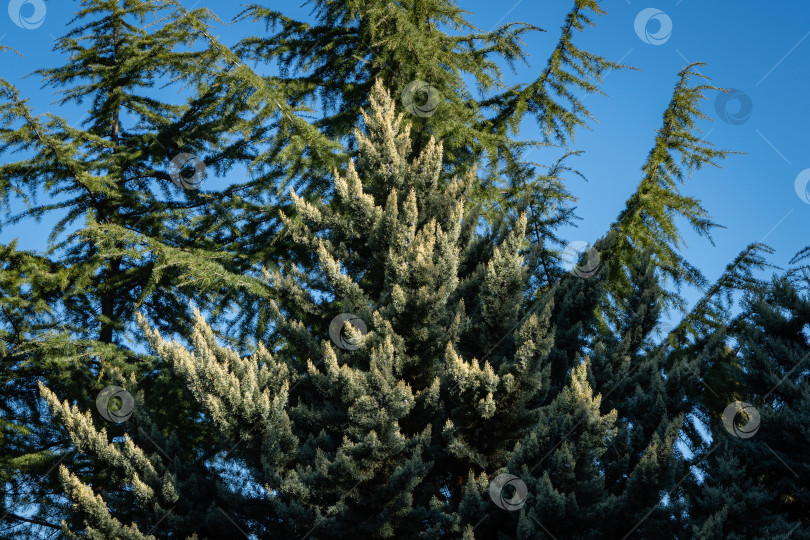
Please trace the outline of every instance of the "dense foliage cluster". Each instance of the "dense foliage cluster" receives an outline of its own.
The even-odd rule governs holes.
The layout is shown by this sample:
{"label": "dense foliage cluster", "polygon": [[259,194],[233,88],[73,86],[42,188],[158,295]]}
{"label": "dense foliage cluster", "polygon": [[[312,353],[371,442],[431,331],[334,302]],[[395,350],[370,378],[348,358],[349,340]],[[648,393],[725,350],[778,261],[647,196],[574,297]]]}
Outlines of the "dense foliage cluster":
{"label": "dense foliage cluster", "polygon": [[[65,66],[35,72],[61,93],[61,104],[89,109],[80,127],[54,114],[36,115],[12,84],[0,79],[0,190],[8,224],[58,215],[46,253],[0,244],[0,447],[0,534],[8,538],[183,539],[248,538],[573,538],[810,538],[809,379],[810,269],[802,252],[791,269],[762,282],[768,246],[752,244],[713,285],[681,255],[680,222],[709,238],[715,224],[699,201],[679,191],[692,172],[727,157],[698,134],[702,100],[712,88],[692,64],[673,76],[674,88],[635,191],[608,231],[578,259],[560,235],[576,214],[566,183],[577,175],[572,136],[593,118],[579,96],[599,92],[603,74],[626,67],[577,46],[577,36],[604,14],[597,0],[574,0],[546,66],[533,82],[508,88],[500,67],[525,60],[522,36],[539,28],[513,22],[482,33],[451,0],[312,0],[314,21],[304,23],[259,4],[245,9],[242,22],[260,23],[256,34],[229,48],[214,37],[217,18],[205,8],[188,11],[177,0],[84,0],[57,50],[67,55]],[[532,117],[540,126],[541,140],[518,139],[520,123]],[[690,310],[676,291],[698,285],[706,294]],[[208,188],[204,174],[233,179],[222,191]],[[533,147],[552,157],[543,167],[525,158]],[[665,312],[684,314],[677,326],[661,330]]]}

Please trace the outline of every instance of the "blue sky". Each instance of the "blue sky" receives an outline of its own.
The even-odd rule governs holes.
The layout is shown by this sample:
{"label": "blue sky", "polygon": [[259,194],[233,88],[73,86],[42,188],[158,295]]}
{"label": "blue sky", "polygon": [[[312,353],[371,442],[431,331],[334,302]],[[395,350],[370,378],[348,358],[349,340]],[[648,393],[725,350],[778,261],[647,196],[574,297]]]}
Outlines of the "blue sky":
{"label": "blue sky", "polygon": [[[711,77],[715,85],[740,90],[751,103],[750,116],[739,98],[728,101],[725,118],[743,117],[737,123],[724,121],[716,110],[715,93],[709,93],[703,109],[714,121],[701,126],[707,140],[721,148],[744,153],[725,160],[722,169],[699,170],[682,188],[683,193],[699,198],[716,221],[727,228],[715,230],[715,246],[686,230],[686,255],[712,282],[747,244],[763,240],[777,251],[768,260],[784,268],[798,249],[810,244],[810,205],[802,201],[793,187],[798,174],[810,166],[808,123],[810,103],[805,94],[810,78],[810,5],[796,0],[781,4],[778,9],[761,2],[698,2],[694,0],[672,0],[649,3],[634,0],[601,2],[608,14],[598,19],[596,27],[577,37],[579,46],[640,69],[607,74],[603,87],[608,96],[590,96],[585,99],[599,122],[579,133],[572,147],[586,152],[573,163],[590,181],[572,179],[571,190],[579,197],[578,214],[583,218],[577,228],[566,232],[567,239],[592,241],[605,233],[640,179],[640,170],[671,95],[677,72],[688,62],[706,62],[700,72]],[[52,50],[54,38],[62,34],[79,2],[67,0],[47,1],[44,19],[38,22],[33,5],[22,5],[22,15],[34,29],[20,28],[4,10],[0,10],[0,44],[16,48],[25,58],[2,52],[2,77],[14,82],[37,112],[53,111],[75,124],[85,113],[77,107],[58,109],[51,89],[41,89],[38,77],[21,78],[36,68],[62,65],[64,59]],[[530,66],[519,66],[516,73],[505,71],[507,83],[528,82],[539,74],[557,40],[564,16],[573,3],[568,0],[491,2],[477,0],[460,2],[460,6],[472,12],[470,21],[486,31],[501,23],[520,21],[533,23],[548,31],[526,38]],[[50,220],[39,224],[25,224],[0,231],[1,242],[18,237],[22,248],[45,249]],[[239,3],[219,0],[183,0],[187,7],[207,6],[227,22],[241,10]],[[247,32],[262,33],[262,27],[243,24],[220,28],[222,41],[231,45]],[[305,19],[310,10],[296,3],[264,3]],[[650,7],[657,16],[636,32],[636,17]],[[537,133],[533,122],[527,122],[522,135],[531,139]],[[31,0],[3,0],[13,8]],[[686,297],[694,301],[699,295],[692,291]]]}
{"label": "blue sky", "polygon": [[[661,115],[669,101],[678,71],[689,62],[705,62],[700,72],[712,78],[713,85],[742,91],[750,100],[750,117],[740,107],[745,97],[728,100],[725,118],[737,123],[725,122],[716,109],[716,93],[708,93],[702,110],[713,120],[700,125],[705,139],[720,148],[740,152],[724,161],[721,169],[703,168],[682,186],[682,192],[700,199],[715,221],[727,228],[714,231],[715,245],[685,229],[687,257],[713,282],[729,262],[750,243],[763,240],[776,250],[768,261],[785,268],[795,252],[810,243],[810,206],[801,200],[793,187],[798,174],[810,166],[806,128],[810,107],[805,89],[810,78],[810,5],[793,1],[778,9],[760,2],[698,2],[694,0],[674,0],[654,3],[616,0],[602,3],[607,13],[577,41],[582,47],[639,69],[607,74],[602,88],[609,96],[588,96],[586,102],[599,122],[579,134],[573,146],[586,152],[577,163],[589,181],[569,184],[578,199],[579,227],[566,235],[570,239],[593,240],[605,232],[640,179],[640,169],[662,120]],[[488,30],[510,9],[503,21],[524,21],[534,23],[549,31],[527,41],[532,65],[510,80],[525,80],[542,67],[570,2],[558,1],[539,3],[526,1],[511,3],[471,2],[463,5],[475,13],[470,20]],[[634,22],[642,9],[655,8],[671,20],[671,33],[662,44],[648,44],[637,35]],[[645,29],[655,37],[661,25],[652,19]],[[700,296],[695,290],[686,296],[693,301]],[[534,132],[533,125],[526,125],[527,136]]]}

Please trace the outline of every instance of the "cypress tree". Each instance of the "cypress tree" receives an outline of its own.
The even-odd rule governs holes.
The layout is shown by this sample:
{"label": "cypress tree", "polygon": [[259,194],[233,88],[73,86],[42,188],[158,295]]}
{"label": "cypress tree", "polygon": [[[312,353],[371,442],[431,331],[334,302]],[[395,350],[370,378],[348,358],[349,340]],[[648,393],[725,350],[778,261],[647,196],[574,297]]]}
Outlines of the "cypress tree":
{"label": "cypress tree", "polygon": [[[729,334],[733,340],[722,368],[726,377],[713,382],[714,401],[705,400],[713,405],[711,409],[704,407],[703,413],[711,438],[711,450],[702,466],[703,480],[695,486],[690,514],[693,520],[692,534],[700,538],[770,538],[784,536],[807,539],[808,489],[802,479],[807,473],[807,434],[802,417],[806,415],[808,388],[806,364],[810,350],[806,328],[810,317],[810,299],[807,295],[807,277],[803,265],[748,294],[743,312]],[[801,253],[796,262],[803,262]]]}
{"label": "cypress tree", "polygon": [[[496,359],[499,375],[488,361],[461,358],[453,346],[482,328],[471,328],[458,285],[465,277],[458,267],[471,246],[468,199],[473,173],[447,184],[440,181],[441,144],[433,143],[411,162],[409,130],[390,95],[378,84],[364,118],[367,134],[356,134],[363,158],[335,178],[335,200],[315,205],[293,195],[297,215],[283,217],[295,240],[314,252],[312,267],[304,274],[292,264],[268,276],[280,294],[274,323],[285,345],[272,353],[260,347],[253,358],[243,358],[217,344],[211,330],[199,318],[190,351],[149,331],[154,348],[185,381],[214,424],[208,427],[222,453],[235,446],[233,455],[264,492],[256,494],[197,469],[194,478],[173,480],[172,492],[211,478],[215,483],[205,523],[221,509],[259,534],[300,535],[319,523],[319,536],[341,537],[349,528],[372,536],[423,534],[423,520],[457,519],[448,508],[431,508],[430,499],[447,491],[456,505],[469,465],[505,457],[514,435],[490,448],[475,448],[487,431],[479,416],[494,424],[502,416],[492,396],[501,377],[508,381],[505,402],[524,403],[537,384],[536,365],[551,345],[541,319],[531,318],[523,329],[521,361]],[[519,257],[526,226],[523,218],[512,232],[500,240],[487,267],[468,269],[483,301],[481,321],[503,315],[516,319],[526,278]],[[147,480],[147,465],[114,451],[104,432],[92,428],[89,418],[43,389],[51,408],[66,423],[74,443],[133,485]],[[343,351],[324,341],[330,316],[347,304],[374,328],[361,349]],[[77,477],[62,468],[63,481],[86,517],[86,533],[99,527],[103,534],[117,534],[121,525],[101,506]],[[166,527],[188,521],[184,515],[175,520],[170,500],[157,499],[145,510],[167,512]],[[381,174],[376,161],[381,158],[394,160],[397,175]],[[440,463],[441,477],[426,481],[431,462]],[[252,510],[261,503],[273,505],[274,513],[264,516]],[[196,533],[212,535],[198,520]],[[198,432],[194,425],[187,423],[178,430]],[[157,493],[157,486],[148,484],[142,490]],[[360,337],[348,329],[350,339]]]}
{"label": "cypress tree", "polygon": [[[212,438],[180,471],[172,454],[155,451],[128,439],[120,449],[81,412],[44,387],[43,392],[54,413],[64,421],[75,445],[123,483],[116,492],[110,485],[109,500],[123,498],[131,485],[139,511],[121,514],[89,491],[88,484],[64,467],[60,475],[84,519],[84,533],[119,534],[123,527],[141,531],[162,517],[161,526],[179,535],[217,536],[228,523],[262,536],[296,537],[317,530],[316,537],[339,538],[351,531],[371,537],[430,537],[463,534],[467,537],[534,537],[555,528],[574,537],[605,537],[643,516],[686,467],[673,450],[683,420],[670,400],[695,380],[692,371],[644,353],[664,302],[651,254],[630,269],[634,293],[626,304],[624,322],[615,337],[602,336],[588,356],[581,337],[568,343],[572,367],[553,382],[551,361],[555,330],[551,322],[571,307],[555,308],[556,289],[540,295],[535,305],[527,308],[530,277],[523,258],[528,247],[525,215],[510,228],[477,231],[477,204],[468,198],[475,173],[447,182],[441,178],[442,143],[433,142],[411,160],[411,127],[381,83],[375,85],[357,137],[358,157],[334,178],[334,198],[309,202],[292,192],[295,212],[281,215],[293,241],[312,254],[304,267],[296,260],[266,274],[279,298],[271,304],[276,341],[272,348],[261,345],[250,358],[222,345],[200,315],[189,347],[144,326],[153,347],[190,391],[204,416],[172,424],[172,431]],[[517,515],[501,512],[480,523],[481,512],[492,512],[490,489],[495,478],[514,470],[533,496]],[[143,410],[132,417],[139,430],[155,431],[152,398],[136,400]],[[672,506],[643,522],[644,533],[667,531],[675,514]],[[596,279],[587,294],[592,303],[590,325],[597,325],[594,309],[607,290]],[[557,286],[563,299],[587,280],[572,275]],[[482,241],[495,244],[488,261],[474,265]],[[630,363],[641,366],[624,385]],[[614,520],[603,520],[607,507],[619,513]],[[168,436],[153,442],[176,448]],[[615,453],[625,453],[627,459],[612,461]],[[604,399],[592,388],[605,389]],[[197,486],[211,486],[202,495]]]}
{"label": "cypress tree", "polygon": [[[381,80],[407,112],[413,125],[411,159],[420,153],[432,138],[443,142],[444,163],[441,174],[444,181],[467,174],[475,167],[479,178],[472,187],[472,197],[481,204],[481,214],[497,227],[500,216],[509,215],[508,224],[524,211],[536,245],[527,256],[548,271],[538,278],[550,287],[562,240],[556,232],[573,218],[573,199],[561,177],[577,173],[570,162],[576,151],[546,147],[571,143],[577,128],[586,126],[591,117],[580,96],[598,92],[602,76],[608,71],[625,67],[578,47],[575,38],[604,13],[596,0],[576,0],[564,21],[558,41],[545,66],[530,84],[510,86],[504,84],[499,61],[512,65],[527,61],[521,37],[540,28],[524,23],[510,23],[484,32],[469,23],[462,8],[449,0],[337,3],[312,1],[314,23],[295,20],[263,5],[250,5],[240,18],[265,24],[268,34],[244,38],[232,51],[209,36],[220,52],[219,62],[228,68],[221,81],[229,88],[247,89],[256,114],[248,114],[243,128],[251,140],[262,141],[251,164],[251,178],[226,191],[216,204],[220,214],[238,216],[238,232],[223,220],[212,232],[229,240],[222,243],[233,256],[270,268],[289,257],[307,257],[281,236],[276,207],[292,209],[283,189],[294,186],[301,196],[329,195],[332,169],[345,167],[348,159],[358,155],[351,134],[376,80]],[[265,301],[231,297],[239,306],[230,325],[241,338],[253,330],[252,339],[269,339],[270,317]],[[516,133],[523,119],[534,118],[542,131],[538,141],[519,140]],[[536,148],[545,149],[558,163],[545,171],[526,156]],[[390,170],[393,162],[380,164]]]}

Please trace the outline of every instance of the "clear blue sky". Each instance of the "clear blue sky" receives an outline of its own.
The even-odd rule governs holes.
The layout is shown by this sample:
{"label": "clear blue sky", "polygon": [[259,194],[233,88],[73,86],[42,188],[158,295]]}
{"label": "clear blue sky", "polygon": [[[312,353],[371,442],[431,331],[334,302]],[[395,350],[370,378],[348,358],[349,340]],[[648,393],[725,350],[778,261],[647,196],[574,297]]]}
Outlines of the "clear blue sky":
{"label": "clear blue sky", "polygon": [[[576,38],[580,46],[640,70],[609,73],[603,87],[609,97],[589,96],[586,101],[599,121],[590,131],[581,131],[572,147],[587,152],[574,163],[590,181],[572,180],[572,191],[579,197],[578,214],[583,218],[577,229],[568,232],[567,239],[592,241],[604,233],[640,179],[640,170],[671,94],[677,73],[687,62],[700,61],[707,63],[702,70],[718,86],[739,89],[749,97],[753,108],[745,122],[735,124],[722,121],[715,109],[714,94],[705,103],[704,110],[713,120],[702,127],[707,140],[721,148],[745,153],[731,156],[720,169],[703,169],[683,186],[683,192],[700,199],[718,223],[728,227],[715,232],[716,247],[687,231],[687,258],[713,280],[748,243],[763,240],[777,250],[769,261],[784,267],[795,252],[810,243],[810,205],[801,200],[793,188],[798,173],[810,167],[808,123],[810,106],[806,90],[810,81],[810,4],[793,0],[776,7],[763,2],[699,2],[695,0],[669,0],[653,3],[625,0],[602,2],[608,14],[597,20],[597,27]],[[41,89],[38,77],[21,78],[37,67],[62,65],[64,59],[52,51],[55,36],[63,34],[78,1],[50,0],[40,27],[26,30],[15,25],[5,10],[0,10],[0,44],[16,48],[25,58],[3,52],[1,76],[15,84],[38,112],[53,111],[75,124],[85,112],[75,107],[59,111],[50,90]],[[558,37],[563,17],[572,4],[571,0],[495,2],[476,0],[459,3],[472,13],[470,20],[485,31],[500,23],[519,21],[534,23],[548,32],[527,37],[530,66],[520,66],[516,75],[506,71],[507,83],[528,82],[541,70]],[[18,237],[22,248],[44,250],[51,221],[8,228],[0,232],[2,243]],[[656,19],[642,27],[656,44],[645,43],[633,27],[639,12],[650,7],[664,13],[657,20],[671,23],[671,33],[665,37]],[[227,22],[241,10],[239,3],[219,0],[183,0],[187,8],[207,6]],[[262,32],[262,28],[243,24],[220,28],[222,41],[231,45],[247,32]],[[264,2],[297,17],[307,18],[309,9],[296,3]],[[23,5],[23,16],[36,25],[34,5]],[[726,110],[732,118],[741,113],[738,100],[730,101]],[[524,133],[528,139],[537,134],[533,122],[527,122]],[[686,295],[694,301],[696,293]]]}

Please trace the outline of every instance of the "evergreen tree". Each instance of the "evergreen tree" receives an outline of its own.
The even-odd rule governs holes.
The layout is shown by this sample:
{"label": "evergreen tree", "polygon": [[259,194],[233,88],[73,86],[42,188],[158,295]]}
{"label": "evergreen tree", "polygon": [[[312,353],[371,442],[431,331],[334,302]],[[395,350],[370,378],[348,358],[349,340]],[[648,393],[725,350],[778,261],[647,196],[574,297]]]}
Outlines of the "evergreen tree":
{"label": "evergreen tree", "polygon": [[[494,227],[507,226],[522,212],[527,213],[527,225],[533,232],[532,266],[546,269],[535,277],[550,287],[559,257],[559,228],[573,220],[573,198],[563,182],[563,176],[576,173],[570,161],[579,152],[547,146],[570,144],[577,128],[586,126],[591,117],[582,96],[598,92],[603,73],[625,67],[575,45],[576,37],[604,13],[596,0],[575,0],[561,28],[559,40],[536,79],[527,85],[508,86],[504,83],[499,62],[513,66],[528,60],[521,37],[540,28],[524,23],[510,23],[484,32],[467,22],[464,10],[451,0],[336,2],[311,1],[315,22],[298,21],[270,7],[252,4],[243,13],[241,18],[265,24],[269,34],[244,38],[233,52],[209,35],[224,71],[220,83],[238,97],[242,90],[252,93],[247,101],[253,108],[241,126],[251,141],[262,141],[250,166],[251,177],[227,189],[216,201],[216,213],[232,219],[218,221],[205,233],[222,238],[221,244],[236,259],[252,261],[254,273],[261,266],[274,267],[286,258],[308,256],[280,235],[277,207],[292,210],[283,188],[295,187],[301,196],[330,195],[331,173],[358,154],[351,134],[375,81],[379,79],[405,108],[414,127],[410,159],[420,154],[432,138],[443,142],[444,160],[441,177],[445,181],[468,174],[475,166],[479,179],[471,186],[471,196],[481,204],[481,213]],[[223,305],[220,312],[232,315],[229,326],[240,338],[271,339],[271,316],[262,298],[233,295],[227,298],[240,306],[235,310]],[[518,126],[532,116],[541,128],[540,141],[517,140]],[[555,164],[548,168],[527,158],[529,151],[544,148]],[[392,161],[380,164],[392,172]],[[236,230],[229,224],[235,220],[241,225]],[[485,251],[477,264],[491,255]]]}
{"label": "evergreen tree", "polygon": [[[649,251],[664,280],[666,305],[684,309],[683,299],[671,291],[673,286],[679,288],[685,284],[706,287],[706,278],[678,252],[682,244],[682,234],[675,223],[675,217],[685,218],[690,226],[701,235],[711,239],[711,231],[716,225],[697,199],[680,194],[678,187],[695,170],[707,165],[718,166],[717,161],[726,157],[728,152],[716,149],[711,143],[703,140],[695,124],[706,117],[699,108],[706,90],[720,90],[706,83],[693,83],[694,78],[708,79],[695,70],[704,64],[692,63],[681,70],[670,102],[663,115],[663,123],[656,134],[655,141],[642,168],[643,177],[636,190],[611,228],[614,233],[608,248],[612,264],[607,265],[611,293],[609,298],[622,306],[631,290],[628,272],[634,258]],[[604,306],[605,316],[609,318],[615,314],[609,303]]]}
{"label": "evergreen tree", "polygon": [[2,521],[4,537],[15,538],[11,531],[16,530],[21,538],[52,528],[64,514],[62,490],[47,478],[58,460],[69,463],[73,455],[65,450],[68,442],[61,430],[43,418],[49,418],[36,389],[36,378],[48,373],[54,390],[69,396],[77,388],[89,386],[79,369],[73,368],[81,354],[81,344],[72,342],[68,334],[46,331],[54,326],[49,306],[59,303],[60,287],[67,273],[56,264],[43,257],[17,249],[16,242],[0,247],[0,315],[2,322],[0,333],[0,356],[3,362],[0,376],[3,392],[0,402],[0,472],[0,494],[3,502]]}
{"label": "evergreen tree", "polygon": [[[611,395],[607,412],[587,379],[595,371],[577,340],[572,356],[581,360],[552,385],[553,319],[571,307],[555,309],[555,294],[541,295],[536,312],[526,307],[530,280],[523,258],[527,245],[526,218],[521,215],[509,230],[476,231],[476,204],[468,198],[475,173],[446,182],[441,179],[442,144],[433,142],[411,160],[410,127],[381,83],[376,84],[356,138],[360,155],[334,181],[334,199],[309,202],[292,193],[296,213],[282,217],[294,240],[312,254],[305,267],[294,261],[266,274],[280,299],[272,304],[276,344],[245,357],[219,343],[200,315],[189,348],[147,329],[153,347],[189,389],[203,414],[172,425],[171,432],[212,437],[195,455],[181,458],[188,467],[177,469],[175,455],[130,440],[116,444],[83,413],[43,388],[48,403],[65,424],[76,447],[123,484],[100,500],[87,483],[63,467],[60,474],[84,521],[84,534],[124,534],[157,522],[177,536],[215,537],[235,525],[263,537],[298,537],[314,530],[317,538],[339,538],[351,531],[370,537],[408,536],[531,537],[543,533],[548,514],[561,516],[550,525],[574,537],[610,537],[600,529],[607,507],[620,512],[615,528],[643,515],[650,500],[672,486],[684,466],[673,454],[682,418],[668,418],[670,395],[692,380],[673,367],[666,383],[660,375],[664,362],[638,356],[658,318],[662,296],[649,256],[632,270],[637,293],[628,304],[625,330],[594,353],[597,385],[607,388],[619,378],[627,355],[643,366],[619,395],[640,394],[629,406]],[[492,512],[489,483],[504,471],[516,471],[530,488],[533,502],[517,515],[496,514],[479,524],[481,510]],[[153,409],[161,397],[143,395],[128,430],[160,432]],[[344,336],[330,337],[330,322],[348,310],[371,328],[366,336],[352,324],[343,324]],[[672,512],[646,521],[644,532],[667,531]],[[488,262],[475,264],[482,241],[495,244]],[[631,452],[627,461],[609,465],[607,452]],[[585,280],[570,275],[558,288],[574,290]],[[139,505],[136,513],[110,503],[122,499]],[[171,437],[155,437],[154,444],[175,448]],[[379,164],[393,161],[393,174]]]}
{"label": "evergreen tree", "polygon": [[[250,481],[267,489],[261,495],[197,469],[196,478],[174,481],[172,492],[212,477],[218,488],[209,494],[208,514],[215,515],[219,507],[258,534],[301,535],[319,522],[319,536],[341,537],[349,528],[370,536],[421,535],[424,520],[440,521],[448,508],[431,508],[430,499],[449,489],[453,504],[470,464],[507,454],[509,439],[494,448],[469,451],[486,431],[479,419],[498,417],[493,395],[500,377],[510,381],[505,401],[524,401],[534,386],[536,359],[546,353],[551,343],[535,344],[544,332],[524,332],[525,360],[502,365],[498,376],[489,363],[461,359],[453,346],[466,334],[477,335],[482,328],[471,328],[458,285],[465,276],[458,269],[465,253],[473,246],[468,218],[471,203],[464,198],[475,178],[473,173],[447,184],[440,182],[441,145],[434,143],[410,163],[410,133],[389,94],[378,84],[364,120],[368,135],[356,134],[363,158],[335,179],[336,199],[316,206],[294,196],[298,215],[284,218],[297,241],[313,250],[312,268],[304,274],[292,264],[269,275],[283,302],[276,309],[276,330],[286,345],[271,354],[261,346],[254,357],[244,359],[216,344],[209,328],[199,318],[191,352],[149,331],[157,352],[182,376],[214,425],[203,429],[215,435],[219,452],[235,447],[233,454],[244,466]],[[517,317],[525,278],[519,256],[526,219],[500,242],[486,270],[468,269],[484,303],[484,315]],[[43,390],[55,413],[65,420],[75,445],[118,472],[127,483],[145,482],[149,471],[113,451],[104,432],[91,429],[89,417],[59,402],[52,392]],[[374,326],[363,347],[355,352],[339,351],[326,342],[328,319],[344,301]],[[102,534],[111,534],[121,526],[103,511],[74,475],[63,470],[64,482],[88,518],[86,533],[99,526]],[[188,521],[182,517],[174,519],[170,501],[156,500],[160,512],[168,512],[167,528]],[[377,159],[394,159],[398,175],[380,174]],[[251,510],[261,503],[273,505],[274,513],[265,516]],[[432,463],[440,463],[440,478],[426,479]],[[197,528],[177,533],[215,534],[195,521]],[[191,422],[177,427],[187,432],[200,431]],[[503,312],[505,300],[514,306]],[[538,327],[536,316],[528,324]],[[149,493],[159,491],[147,483]]]}
{"label": "evergreen tree", "polygon": [[[774,473],[773,458],[732,441],[711,449],[696,427],[703,420],[720,441],[715,400],[769,398],[764,418],[777,425],[798,422],[807,393],[798,369],[784,393],[762,394],[762,381],[790,375],[783,358],[805,348],[806,300],[786,284],[774,284],[768,306],[752,298],[749,316],[730,320],[727,310],[733,291],[758,287],[751,271],[764,266],[759,244],[743,252],[674,330],[656,344],[653,335],[663,312],[684,303],[670,286],[705,285],[703,275],[679,254],[678,216],[706,237],[714,225],[698,201],[677,191],[688,172],[726,156],[699,138],[700,100],[711,86],[694,82],[695,64],[681,71],[638,187],[608,233],[594,244],[602,264],[566,273],[556,252],[559,228],[574,216],[564,177],[575,173],[569,141],[591,116],[574,92],[594,92],[604,71],[623,67],[576,47],[573,37],[602,12],[596,0],[576,0],[545,69],[531,85],[504,88],[494,59],[524,60],[520,36],[536,28],[516,23],[481,34],[450,1],[314,3],[317,25],[295,21],[262,6],[249,6],[243,17],[282,28],[268,37],[247,38],[232,51],[212,36],[208,10],[187,11],[172,0],[87,0],[60,48],[72,56],[68,67],[40,71],[47,83],[65,87],[64,102],[91,101],[89,120],[77,129],[55,116],[35,117],[10,84],[4,83],[2,150],[34,152],[33,158],[0,166],[4,197],[41,190],[65,200],[33,207],[14,221],[68,208],[44,256],[4,245],[0,278],[4,388],[10,398],[0,405],[6,499],[40,504],[33,518],[9,508],[6,517],[28,528],[57,528],[68,538],[225,538],[250,533],[260,538],[536,538],[707,537],[787,534],[805,519],[806,493],[799,481]],[[166,158],[182,151],[198,155],[217,174],[248,164],[250,176],[219,193],[175,189]],[[103,384],[120,386],[132,399],[132,416],[122,424],[101,421],[116,411],[94,401]],[[798,472],[803,468],[801,439],[784,430],[767,440],[778,458]],[[187,102],[168,104],[143,94],[170,79],[189,84]],[[746,504],[767,507],[746,529],[722,497],[743,492]],[[542,174],[526,158],[526,150],[554,142],[564,147]],[[526,113],[541,123],[541,141],[514,140]],[[22,497],[24,475],[48,473],[31,500]],[[282,67],[278,75],[258,75],[251,62]],[[312,122],[305,113],[320,100],[326,112]],[[123,107],[139,117],[134,127],[120,120]],[[484,91],[478,99],[463,80],[467,75]],[[68,500],[53,492],[52,477],[58,476]],[[690,478],[694,466],[705,469],[705,483]],[[154,355],[141,354],[140,331]],[[75,232],[69,228],[82,215],[86,225]]]}
{"label": "evergreen tree", "polygon": [[[96,0],[83,2],[68,33],[56,42],[56,50],[69,56],[66,66],[38,71],[47,86],[61,89],[60,105],[71,107],[87,105],[88,113],[78,127],[52,113],[36,116],[12,84],[0,80],[0,151],[17,157],[0,165],[2,200],[8,212],[2,224],[22,224],[45,217],[56,219],[46,254],[18,250],[16,243],[2,247],[3,398],[3,443],[10,487],[5,500],[16,502],[2,511],[5,518],[26,522],[18,510],[42,503],[34,519],[53,524],[56,488],[54,466],[72,460],[66,439],[51,426],[35,387],[40,380],[69,400],[89,406],[118,370],[122,376],[154,374],[140,383],[168,391],[173,383],[162,380],[154,362],[136,351],[141,346],[133,336],[135,312],[140,308],[158,328],[181,329],[190,316],[187,298],[218,294],[219,290],[251,279],[231,274],[223,263],[205,253],[208,246],[191,235],[200,225],[208,196],[175,186],[169,161],[181,152],[199,154],[213,170],[224,168],[240,144],[229,144],[228,132],[236,122],[213,88],[208,88],[205,67],[213,54],[209,49],[191,49],[203,12],[192,19],[172,1]],[[152,95],[157,85],[173,83],[178,89],[185,83],[193,84],[189,102],[167,103]]]}
{"label": "evergreen tree", "polygon": [[[526,23],[510,23],[482,33],[465,19],[465,11],[449,0],[419,0],[334,3],[317,0],[311,2],[316,24],[293,20],[280,12],[261,5],[251,5],[242,16],[264,23],[275,31],[267,37],[258,36],[245,39],[236,50],[242,57],[267,63],[279,62],[280,74],[266,79],[271,86],[281,88],[296,104],[322,102],[327,111],[314,124],[331,138],[344,139],[350,136],[376,80],[381,80],[411,113],[414,126],[412,156],[418,155],[431,138],[444,142],[446,178],[464,174],[484,160],[482,186],[494,186],[506,178],[525,185],[534,170],[521,158],[524,152],[538,144],[512,138],[525,116],[530,113],[542,128],[542,143],[569,141],[577,127],[585,126],[591,115],[576,92],[596,93],[603,72],[624,67],[575,46],[573,38],[603,12],[596,0],[576,0],[563,25],[559,41],[537,79],[530,84],[505,88],[496,59],[501,59],[510,65],[527,60],[521,39],[526,32],[542,30]],[[321,191],[317,176],[299,179],[308,188]],[[483,97],[478,98],[465,76],[470,76]],[[323,169],[310,166],[308,176]]]}
{"label": "evergreen tree", "polygon": [[[73,21],[74,27],[56,46],[72,58],[69,66],[40,71],[48,85],[66,88],[61,105],[92,103],[85,122],[76,128],[57,116],[35,117],[13,88],[5,82],[3,149],[19,152],[32,151],[36,157],[3,165],[4,197],[42,190],[60,201],[36,206],[10,220],[13,224],[65,209],[69,211],[52,233],[52,249],[45,257],[24,253],[26,260],[40,259],[42,267],[9,266],[9,279],[31,289],[29,296],[50,299],[39,303],[34,333],[16,332],[7,349],[11,384],[9,418],[18,415],[20,398],[31,411],[35,408],[31,385],[39,377],[65,397],[87,403],[93,399],[87,384],[97,389],[121,373],[153,373],[145,381],[160,379],[160,369],[131,350],[130,318],[137,308],[144,309],[154,325],[168,332],[189,326],[185,300],[190,294],[215,314],[230,313],[233,301],[242,308],[242,335],[266,336],[269,320],[262,308],[269,291],[249,276],[290,247],[260,240],[278,231],[273,202],[278,178],[318,177],[346,160],[330,156],[338,147],[325,136],[346,136],[374,79],[389,73],[370,73],[356,91],[347,79],[339,84],[348,97],[340,107],[345,118],[342,131],[304,121],[299,90],[274,78],[261,78],[242,62],[253,54],[249,39],[236,56],[210,35],[207,10],[187,12],[174,1],[99,0],[85,3]],[[499,152],[507,156],[507,170],[522,144],[504,135],[527,107],[560,135],[583,123],[587,114],[567,87],[596,91],[590,80],[616,65],[574,47],[573,32],[591,23],[588,13],[602,13],[594,2],[576,2],[547,69],[531,91],[514,88],[473,108],[493,110],[495,101],[512,111],[493,121],[477,113],[474,155],[458,158],[465,171],[487,150],[496,164]],[[484,34],[485,46],[475,44],[481,33],[472,33],[462,42],[418,21],[404,30],[419,32],[452,51],[446,60],[473,72],[486,87],[497,88],[500,75],[494,61],[481,59],[498,54],[510,60],[523,58],[518,38],[530,25],[512,25]],[[188,190],[178,199],[163,162],[180,151],[199,155],[211,170],[222,172],[241,160],[253,160],[264,172],[217,195]],[[150,96],[147,89],[171,79],[197,83],[187,105],[164,103]],[[441,88],[458,115],[471,102],[460,77],[448,71],[451,83]],[[380,58],[399,53],[403,27],[390,23],[385,31],[395,36],[373,52]],[[11,289],[6,324],[14,326],[31,314],[16,308],[30,300]],[[364,39],[375,29],[368,16],[356,11],[357,35]],[[454,11],[449,17],[464,26],[456,6],[419,6],[427,14]],[[209,48],[200,52],[177,49],[202,37]],[[421,60],[414,55],[397,60],[414,73]],[[53,449],[53,435],[46,443],[30,445],[30,453]],[[269,151],[257,157],[253,143],[269,139]],[[423,129],[412,150],[414,156],[426,141]],[[407,5],[394,9],[400,19],[412,11]],[[460,142],[445,154],[467,153]],[[570,112],[550,96],[571,101]],[[440,132],[446,135],[464,125],[458,122]],[[564,72],[579,61],[584,71]],[[76,230],[76,221],[84,215],[87,225]],[[66,456],[49,454],[49,465]],[[256,114],[242,119],[249,105]],[[29,459],[22,447],[13,454]],[[244,135],[227,141],[229,133]],[[477,182],[470,189],[481,195]],[[272,62],[272,54],[259,59]]]}
{"label": "evergreen tree", "polygon": [[730,334],[734,342],[723,371],[728,377],[715,383],[712,391],[718,394],[715,407],[702,411],[710,431],[712,450],[703,464],[704,481],[696,486],[690,513],[693,517],[692,534],[699,538],[772,538],[777,537],[808,538],[808,488],[802,479],[808,472],[808,433],[804,420],[808,404],[807,358],[810,353],[807,326],[810,321],[810,298],[807,294],[806,275],[801,267],[785,275],[774,278],[770,285],[750,294],[744,312]]}

